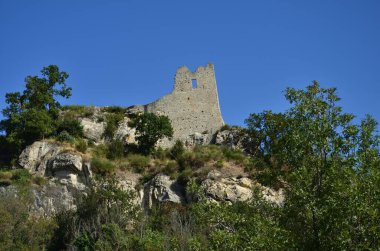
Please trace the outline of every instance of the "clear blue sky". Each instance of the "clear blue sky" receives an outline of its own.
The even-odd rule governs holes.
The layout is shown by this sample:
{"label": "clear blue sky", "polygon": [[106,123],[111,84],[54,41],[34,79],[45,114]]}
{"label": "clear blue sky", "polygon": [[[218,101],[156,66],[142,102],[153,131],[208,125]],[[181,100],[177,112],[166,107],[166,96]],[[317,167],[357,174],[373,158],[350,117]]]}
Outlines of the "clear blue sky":
{"label": "clear blue sky", "polygon": [[124,106],[149,103],[171,91],[175,71],[179,66],[186,65],[192,70],[211,61],[215,66],[222,115],[227,123],[241,125],[250,113],[270,109],[280,113],[289,107],[283,96],[283,90],[288,86],[302,89],[313,80],[317,80],[325,87],[337,87],[345,111],[356,114],[361,119],[367,112],[380,121],[380,0],[357,0],[295,1],[276,0],[247,1],[199,0],[186,1],[152,0],[66,0],[62,1],[42,0],[0,0],[0,108],[4,107],[4,93],[23,89],[25,76],[38,74],[43,66],[55,64],[71,75],[67,82],[73,89],[73,96],[62,104],[117,105]]}

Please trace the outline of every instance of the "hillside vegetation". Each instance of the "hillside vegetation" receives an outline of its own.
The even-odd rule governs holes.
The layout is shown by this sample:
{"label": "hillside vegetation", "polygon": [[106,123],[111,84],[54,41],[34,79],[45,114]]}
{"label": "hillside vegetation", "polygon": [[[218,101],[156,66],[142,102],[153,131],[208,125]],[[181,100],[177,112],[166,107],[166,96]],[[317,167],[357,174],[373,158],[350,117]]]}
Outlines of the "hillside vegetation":
{"label": "hillside vegetation", "polygon": [[[251,115],[245,120],[246,128],[224,126],[221,131],[238,131],[247,138],[243,147],[212,145],[197,145],[189,147],[178,141],[169,150],[154,147],[160,139],[172,136],[173,132],[168,117],[149,114],[131,115],[130,126],[136,129],[138,137],[136,143],[127,143],[114,137],[116,129],[126,115],[124,108],[116,107],[101,108],[103,113],[96,119],[105,123],[104,141],[98,143],[84,137],[82,127],[77,118],[94,117],[94,108],[78,106],[62,107],[56,100],[57,96],[67,97],[71,96],[71,89],[64,84],[68,74],[60,71],[57,66],[50,66],[42,70],[42,77],[35,76],[26,78],[26,90],[22,93],[7,93],[6,98],[8,106],[3,109],[4,119],[1,123],[0,151],[1,155],[0,188],[15,187],[17,197],[2,192],[0,202],[0,250],[233,250],[378,250],[380,245],[380,169],[378,124],[369,114],[358,124],[353,123],[354,115],[345,113],[339,105],[339,99],[335,88],[323,88],[315,81],[302,90],[290,88],[285,90],[285,98],[290,102],[290,108],[281,114],[268,111]],[[77,209],[64,209],[49,217],[31,214],[31,187],[41,189],[47,184],[47,178],[32,175],[26,169],[16,169],[18,156],[27,145],[42,139],[53,142],[66,151],[78,153],[84,159],[89,161],[94,174],[93,181],[84,194],[78,195]],[[200,183],[213,171],[218,169],[221,173],[234,171],[236,176],[246,177],[268,187],[285,190],[285,199],[283,203],[277,204],[264,199],[260,189],[253,188],[252,197],[247,200],[233,202],[229,201],[211,202]],[[137,194],[120,186],[119,182],[121,178],[132,173],[140,176],[139,185],[142,186],[158,174],[168,175],[185,189],[188,203],[178,204],[169,202],[157,204],[147,210],[142,210],[135,202]]]}

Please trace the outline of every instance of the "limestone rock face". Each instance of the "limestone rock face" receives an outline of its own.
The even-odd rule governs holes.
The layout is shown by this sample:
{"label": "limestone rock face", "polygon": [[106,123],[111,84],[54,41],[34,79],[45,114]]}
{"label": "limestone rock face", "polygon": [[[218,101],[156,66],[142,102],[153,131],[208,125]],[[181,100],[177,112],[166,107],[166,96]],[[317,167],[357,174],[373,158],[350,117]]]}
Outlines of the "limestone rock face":
{"label": "limestone rock face", "polygon": [[251,198],[252,194],[253,182],[249,179],[245,177],[240,178],[234,177],[223,178],[219,172],[214,170],[209,173],[208,178],[203,181],[201,185],[204,191],[206,196],[211,200],[218,201],[231,201],[229,202],[245,201]]}
{"label": "limestone rock face", "polygon": [[[76,208],[75,194],[79,191],[74,188],[69,186],[63,185],[56,182],[50,180],[46,185],[39,187],[31,187],[30,194],[33,202],[34,203],[30,204],[31,213],[40,216],[52,216],[61,210],[74,209]],[[11,185],[6,187],[0,187],[0,199],[3,199],[7,197],[13,197],[17,199],[18,194],[15,186]]]}
{"label": "limestone rock face", "polygon": [[251,199],[253,195],[253,189],[256,188],[261,192],[264,199],[270,202],[274,203],[278,205],[282,205],[284,200],[284,195],[282,190],[276,191],[272,189],[262,186],[258,183],[253,181],[246,177],[223,177],[221,173],[213,169],[208,175],[207,179],[204,180],[201,185],[205,193],[206,197],[215,202],[225,201],[234,202],[241,201],[245,201]]}
{"label": "limestone rock face", "polygon": [[158,174],[150,181],[144,185],[144,192],[142,204],[144,209],[150,209],[153,205],[162,202],[185,203],[185,197],[184,190],[175,180],[171,180],[170,177],[162,174]]}
{"label": "limestone rock face", "polygon": [[60,180],[62,184],[68,184],[82,189],[84,185],[88,182],[91,175],[90,164],[84,161],[79,153],[68,151],[64,152],[64,148],[57,143],[42,141],[38,141],[27,147],[21,154],[19,158],[19,165],[23,168],[27,169],[30,173],[39,176],[53,177]]}
{"label": "limestone rock face", "polygon": [[102,136],[104,132],[106,124],[105,122],[97,122],[96,120],[88,118],[81,118],[79,121],[83,128],[84,137],[88,139],[92,140],[97,143],[101,143],[102,139]]}
{"label": "limestone rock face", "polygon": [[210,136],[208,133],[201,133],[197,132],[195,133],[190,135],[186,138],[185,142],[184,142],[187,147],[192,147],[196,145],[203,145],[207,144],[211,141]]}
{"label": "limestone rock face", "polygon": [[118,127],[115,133],[114,138],[116,140],[121,140],[125,142],[126,143],[133,144],[131,143],[136,143],[135,135],[136,133],[136,129],[134,128],[129,127],[130,118],[128,117],[124,117],[124,119],[120,122]]}
{"label": "limestone rock face", "polygon": [[34,197],[33,211],[39,215],[51,216],[63,209],[67,210],[76,208],[76,201],[75,197],[78,193],[83,192],[75,187],[68,185],[58,183],[53,180],[49,180],[48,184],[38,189],[32,189],[32,193]]}
{"label": "limestone rock face", "polygon": [[56,155],[61,151],[61,147],[56,143],[44,141],[38,141],[27,147],[23,151],[19,157],[19,165],[23,168],[27,169],[31,174],[35,174],[41,176],[45,175],[47,161],[52,157]]}
{"label": "limestone rock face", "polygon": [[251,147],[253,139],[249,136],[247,132],[243,131],[245,130],[241,128],[232,128],[232,129],[220,131],[216,133],[215,138],[215,144],[218,145],[229,147],[229,148],[241,150],[247,153],[251,153],[252,150]]}

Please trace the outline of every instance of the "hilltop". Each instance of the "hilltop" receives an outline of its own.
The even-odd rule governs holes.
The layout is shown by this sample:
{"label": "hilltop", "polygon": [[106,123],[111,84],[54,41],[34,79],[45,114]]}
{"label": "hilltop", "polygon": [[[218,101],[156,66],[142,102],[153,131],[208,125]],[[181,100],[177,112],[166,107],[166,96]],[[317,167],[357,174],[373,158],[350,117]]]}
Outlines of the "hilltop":
{"label": "hilltop", "polygon": [[60,106],[56,96],[70,98],[72,89],[64,84],[69,75],[53,65],[42,69],[42,76],[28,76],[24,92],[8,93],[6,97],[8,105],[3,111],[5,118],[0,125],[5,134],[0,137],[0,158],[3,166],[0,170],[0,249],[66,250],[304,250],[366,249],[375,250],[379,247],[380,155],[376,121],[368,115],[358,125],[353,123],[354,116],[343,112],[335,88],[323,88],[315,81],[303,90],[288,88],[284,93],[292,108],[282,114],[268,111],[247,116],[245,128],[225,125],[220,112],[213,64],[192,72],[185,67],[179,68],[176,73],[173,92],[149,104],[125,107]]}

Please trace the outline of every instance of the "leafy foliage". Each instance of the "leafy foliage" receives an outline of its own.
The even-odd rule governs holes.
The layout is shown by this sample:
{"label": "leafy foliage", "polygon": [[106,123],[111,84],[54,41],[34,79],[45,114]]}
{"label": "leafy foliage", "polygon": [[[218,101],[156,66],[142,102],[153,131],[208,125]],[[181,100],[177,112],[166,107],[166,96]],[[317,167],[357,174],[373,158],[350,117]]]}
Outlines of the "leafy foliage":
{"label": "leafy foliage", "polygon": [[64,119],[59,121],[58,124],[56,131],[58,134],[64,131],[65,131],[75,138],[79,138],[83,137],[83,127],[78,120],[74,119],[71,119],[65,118]]}
{"label": "leafy foliage", "polygon": [[71,88],[66,86],[65,80],[68,78],[68,73],[61,71],[56,65],[51,65],[42,69],[42,77],[34,76],[29,76],[25,78],[26,85],[23,93],[17,92],[6,94],[6,102],[8,105],[2,112],[5,118],[1,123],[0,130],[5,131],[7,141],[15,150],[14,154],[18,154],[24,146],[32,143],[37,140],[50,135],[54,133],[59,110],[60,104],[55,98],[59,96],[66,98],[71,97]]}
{"label": "leafy foliage", "polygon": [[103,135],[105,138],[111,141],[112,140],[117,129],[120,121],[122,121],[124,117],[124,113],[108,113],[106,117],[106,126]]}
{"label": "leafy foliage", "polygon": [[136,128],[137,135],[136,139],[139,144],[139,148],[142,153],[147,154],[151,153],[155,145],[159,139],[166,137],[171,138],[173,135],[173,129],[170,122],[169,118],[166,116],[156,115],[152,113],[145,113],[138,115],[131,121],[130,126],[131,126]]}
{"label": "leafy foliage", "polygon": [[86,153],[88,147],[87,142],[83,139],[79,138],[78,140],[77,138],[77,141],[75,145],[75,149],[80,152],[85,153]]}
{"label": "leafy foliage", "polygon": [[374,181],[379,179],[379,140],[375,130],[377,123],[368,115],[359,126],[352,123],[354,116],[350,114],[342,113],[342,108],[336,105],[339,100],[335,88],[323,89],[315,80],[306,90],[296,90],[289,87],[286,91],[286,99],[293,105],[285,114],[274,114],[270,112],[265,112],[261,114],[252,114],[246,122],[254,135],[257,135],[261,158],[267,165],[267,173],[275,173],[274,177],[285,180],[287,184],[287,197],[282,214],[283,227],[291,233],[292,242],[296,243],[299,248],[307,250],[354,249],[373,249],[379,245],[379,235],[372,231],[379,228],[376,223],[379,219],[379,214],[373,214],[374,205],[370,206],[367,201],[378,201],[379,187],[375,185]]}
{"label": "leafy foliage", "polygon": [[93,171],[98,174],[102,176],[107,176],[113,174],[114,171],[116,167],[112,162],[107,159],[103,158],[98,158],[96,157],[91,160],[91,166]]}
{"label": "leafy foliage", "polygon": [[146,156],[138,154],[129,154],[127,158],[129,164],[135,172],[141,173],[145,170],[143,169],[149,166],[150,159]]}
{"label": "leafy foliage", "polygon": [[[167,117],[145,114],[137,116],[132,122],[138,133],[139,150],[146,155],[130,154],[124,158],[124,146],[122,142],[110,141],[108,145],[98,145],[92,149],[92,169],[101,178],[80,201],[77,210],[61,211],[53,221],[25,217],[29,213],[26,207],[18,205],[8,198],[0,200],[0,247],[10,250],[35,249],[47,249],[58,250],[75,247],[80,250],[377,250],[380,245],[380,169],[378,123],[368,115],[358,125],[353,122],[353,115],[342,112],[342,108],[338,106],[339,99],[334,88],[323,88],[315,81],[304,90],[286,89],[285,96],[292,106],[283,113],[264,112],[250,115],[246,122],[251,139],[249,152],[251,156],[237,150],[215,146],[199,146],[187,151],[179,141],[169,150],[158,149],[153,152],[153,147],[159,139],[171,136],[173,132]],[[229,203],[210,203],[206,198],[202,187],[197,183],[199,176],[213,168],[227,168],[231,162],[245,167],[263,184],[284,188],[287,197],[281,207],[263,200],[261,190],[253,191],[253,198],[247,202]],[[190,205],[177,205],[166,203],[158,204],[144,215],[138,213],[134,195],[122,190],[113,175],[119,166],[130,167],[147,179],[160,172],[176,177],[179,184],[187,184],[186,192]],[[43,180],[37,181],[25,170],[9,170],[0,172],[0,186],[28,186],[33,183],[42,184]],[[109,139],[113,138],[115,128],[122,118],[124,109],[110,107],[107,112],[120,114],[109,118]],[[68,131],[76,125],[65,125],[60,135]],[[8,136],[0,138],[0,142],[10,143]],[[43,113],[50,117],[48,109],[41,109]],[[40,125],[36,124],[36,131],[31,130],[31,134],[38,132]]]}
{"label": "leafy foliage", "polygon": [[115,159],[120,158],[124,156],[124,149],[125,147],[123,142],[119,140],[115,140],[115,141],[110,142],[107,147],[107,155],[106,153],[107,158],[111,159]]}
{"label": "leafy foliage", "polygon": [[76,211],[66,211],[62,212],[56,216],[58,227],[54,235],[53,241],[50,248],[54,250],[58,250],[65,249],[67,245],[73,245],[82,250],[125,250],[128,244],[126,240],[123,236],[127,227],[133,226],[135,220],[138,216],[137,206],[133,202],[135,195],[131,192],[126,192],[119,186],[117,180],[113,177],[98,180],[96,189],[94,188],[88,191],[87,195],[81,198]]}
{"label": "leafy foliage", "polygon": [[29,200],[18,195],[17,197],[11,194],[6,194],[2,193],[0,196],[0,227],[1,231],[0,238],[0,250],[44,250],[51,240],[53,232],[56,226],[54,220],[29,216]]}

